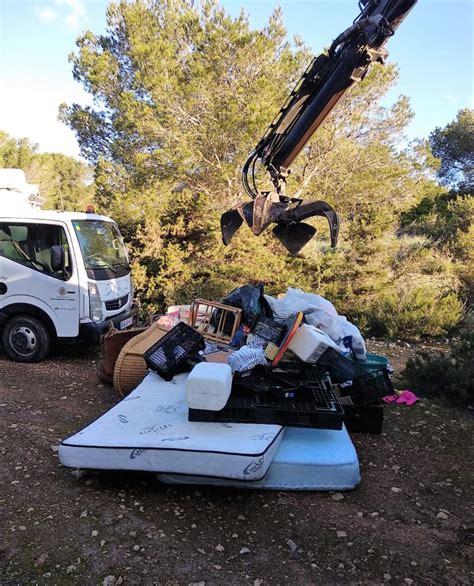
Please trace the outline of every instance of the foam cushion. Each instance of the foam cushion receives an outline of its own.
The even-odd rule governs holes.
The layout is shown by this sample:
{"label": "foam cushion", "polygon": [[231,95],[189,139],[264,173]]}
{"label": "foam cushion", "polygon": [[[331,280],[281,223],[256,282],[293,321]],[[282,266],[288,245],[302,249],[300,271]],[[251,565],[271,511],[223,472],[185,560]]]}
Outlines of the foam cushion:
{"label": "foam cushion", "polygon": [[188,407],[194,409],[198,409],[216,411],[223,409],[227,402],[231,393],[232,387],[232,372],[231,368],[228,364],[218,363],[207,363],[203,362],[196,365],[188,376],[185,387]]}

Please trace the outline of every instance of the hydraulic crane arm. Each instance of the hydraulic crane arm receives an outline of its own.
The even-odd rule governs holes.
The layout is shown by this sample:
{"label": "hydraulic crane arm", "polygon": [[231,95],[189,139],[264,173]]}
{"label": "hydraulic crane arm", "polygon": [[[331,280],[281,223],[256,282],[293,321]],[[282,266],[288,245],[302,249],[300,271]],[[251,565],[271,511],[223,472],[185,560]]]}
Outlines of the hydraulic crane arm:
{"label": "hydraulic crane arm", "polygon": [[[340,99],[351,86],[365,77],[371,63],[376,62],[384,63],[388,53],[383,46],[418,0],[360,0],[359,5],[361,12],[352,25],[334,40],[328,52],[320,55],[314,59],[299,81],[273,122],[244,165],[242,175],[244,190],[254,201],[226,212],[221,219],[223,240],[226,245],[244,220],[257,236],[271,223],[276,223],[274,233],[291,253],[297,253],[316,232],[311,225],[301,223],[302,219],[316,215],[324,215],[330,223],[332,247],[336,244],[339,224],[336,212],[326,202],[309,202],[300,208],[302,200],[286,196],[286,178],[291,164]],[[260,192],[255,182],[255,166],[258,161],[270,175],[274,188],[272,192]]]}

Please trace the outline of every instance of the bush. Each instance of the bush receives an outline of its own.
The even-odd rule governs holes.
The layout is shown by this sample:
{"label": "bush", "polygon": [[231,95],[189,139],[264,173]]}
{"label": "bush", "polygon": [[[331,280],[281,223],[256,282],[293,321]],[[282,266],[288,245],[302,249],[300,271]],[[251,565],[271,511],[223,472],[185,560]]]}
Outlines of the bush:
{"label": "bush", "polygon": [[443,353],[436,355],[429,354],[425,352],[418,353],[415,357],[408,360],[405,370],[401,373],[404,383],[422,396],[442,398],[452,403],[466,406],[474,404],[474,331],[471,327],[469,332],[463,332],[460,338],[451,344],[451,350],[449,354]]}

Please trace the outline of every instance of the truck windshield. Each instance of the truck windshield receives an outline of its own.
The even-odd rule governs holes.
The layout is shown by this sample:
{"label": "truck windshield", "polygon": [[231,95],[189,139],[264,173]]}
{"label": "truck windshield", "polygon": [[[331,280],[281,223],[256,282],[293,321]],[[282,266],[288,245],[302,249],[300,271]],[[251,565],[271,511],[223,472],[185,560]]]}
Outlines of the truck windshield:
{"label": "truck windshield", "polygon": [[94,220],[76,220],[72,221],[73,226],[81,249],[86,270],[92,273],[93,278],[111,278],[120,276],[129,271],[129,267],[127,255],[123,240],[116,224],[99,220]]}

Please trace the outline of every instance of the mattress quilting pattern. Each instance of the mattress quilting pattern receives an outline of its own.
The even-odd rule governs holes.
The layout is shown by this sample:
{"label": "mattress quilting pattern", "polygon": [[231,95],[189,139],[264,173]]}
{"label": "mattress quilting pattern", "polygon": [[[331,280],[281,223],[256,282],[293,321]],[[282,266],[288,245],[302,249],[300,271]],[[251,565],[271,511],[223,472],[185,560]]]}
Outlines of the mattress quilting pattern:
{"label": "mattress quilting pattern", "polygon": [[282,426],[271,425],[187,422],[188,409],[185,397],[185,385],[187,374],[176,375],[169,383],[150,371],[137,388],[115,406],[77,433],[64,440],[59,449],[59,459],[64,466],[77,468],[154,471],[243,480],[257,480],[264,477],[282,440]]}

